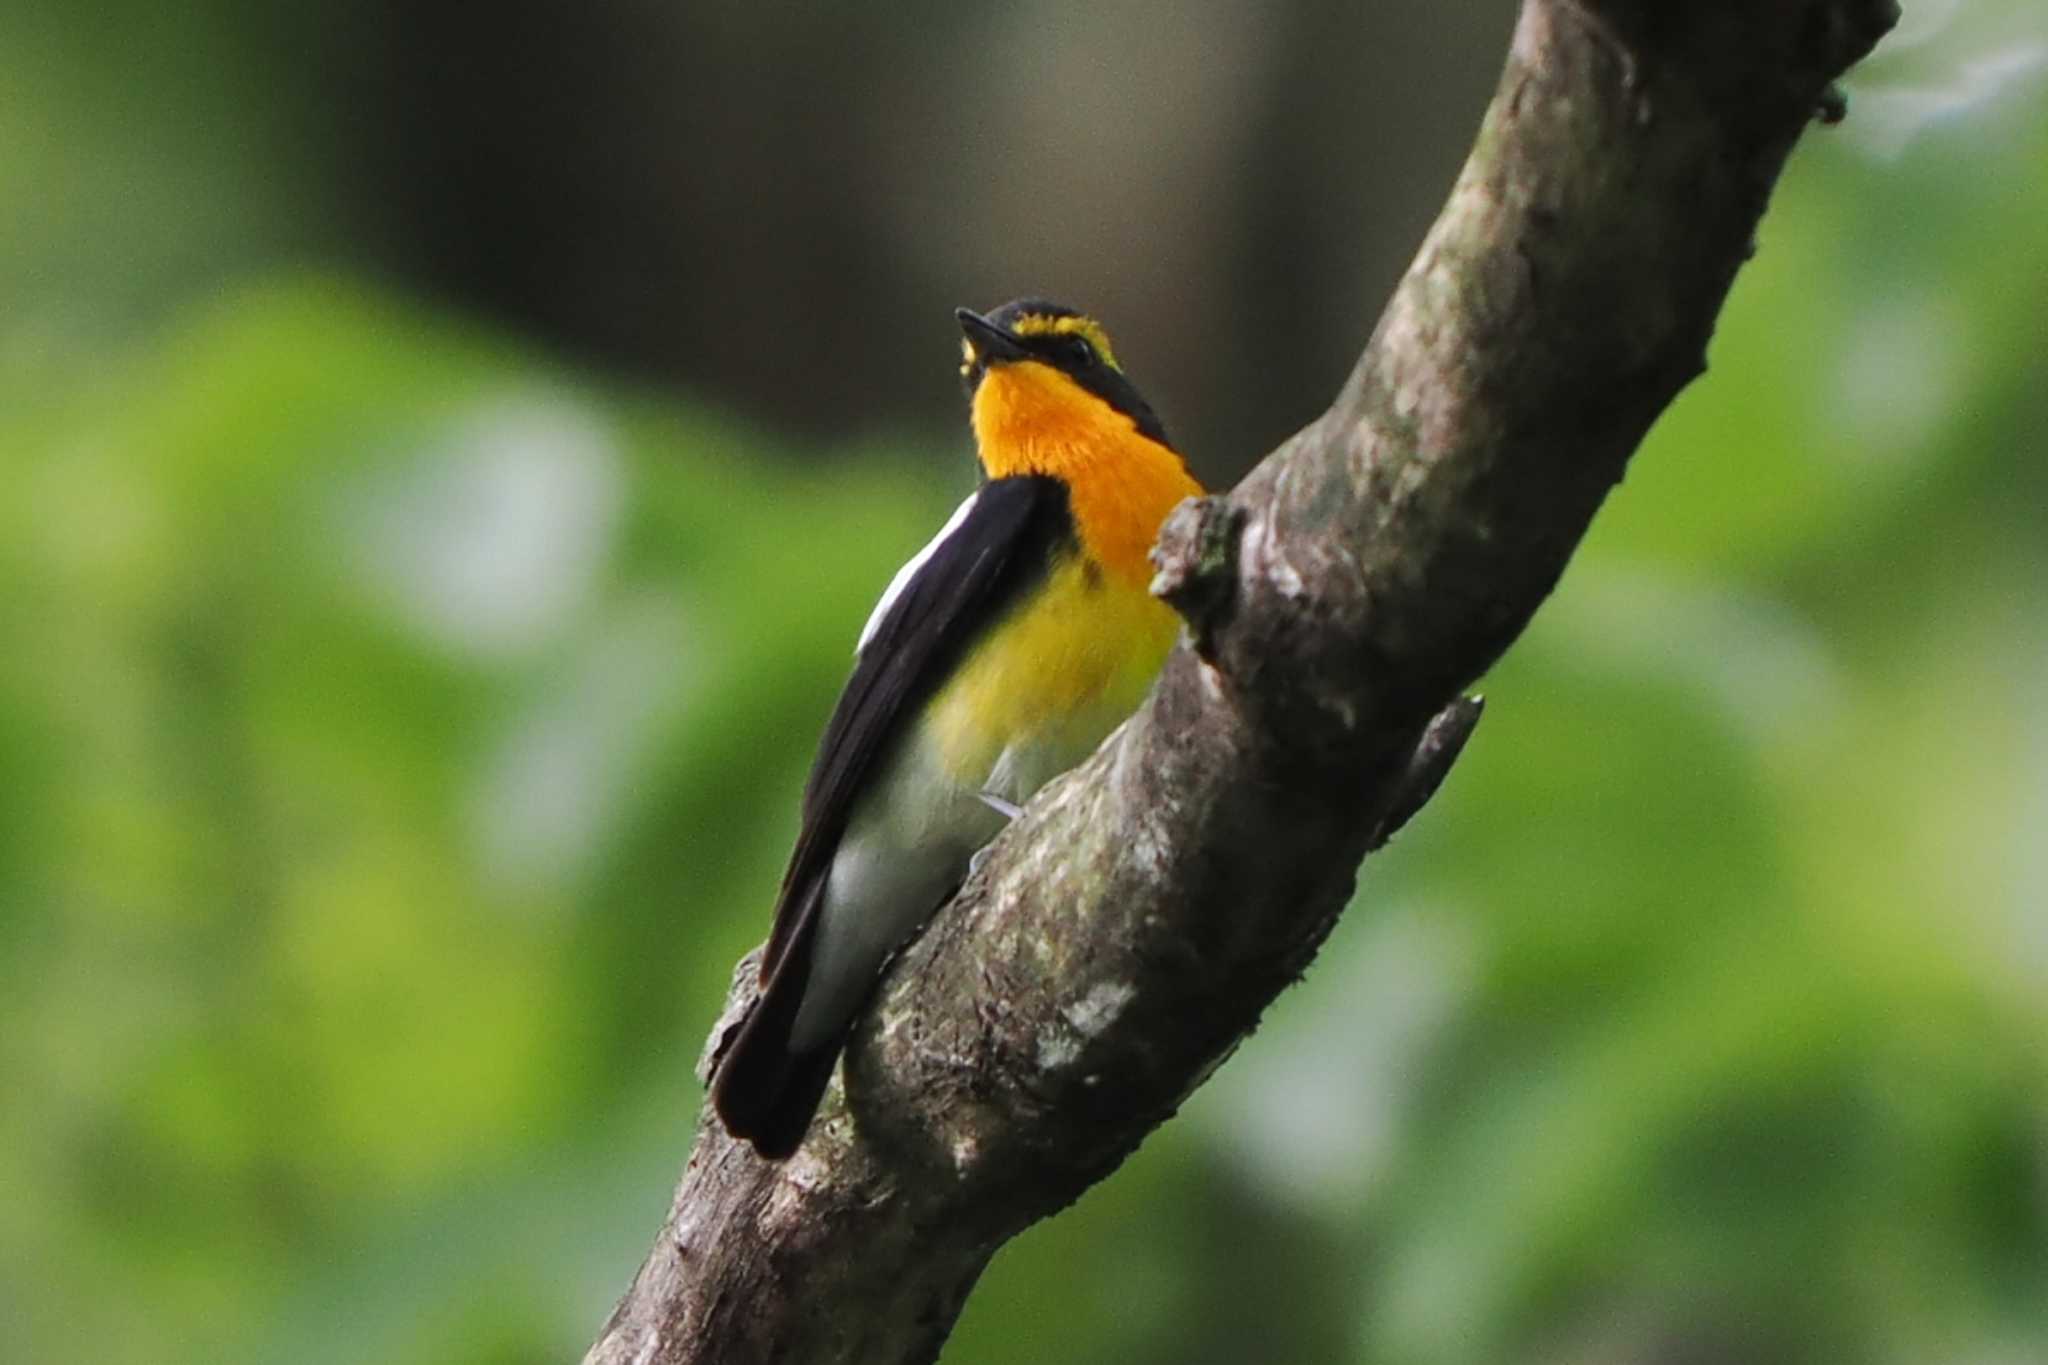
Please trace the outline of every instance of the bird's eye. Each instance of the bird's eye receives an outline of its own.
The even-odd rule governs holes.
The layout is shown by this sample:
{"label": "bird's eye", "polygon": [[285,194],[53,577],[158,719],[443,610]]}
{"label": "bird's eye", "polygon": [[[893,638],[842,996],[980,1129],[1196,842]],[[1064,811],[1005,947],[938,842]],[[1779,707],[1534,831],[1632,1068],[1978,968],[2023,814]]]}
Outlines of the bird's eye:
{"label": "bird's eye", "polygon": [[1096,363],[1097,355],[1092,345],[1083,337],[1076,335],[1070,335],[1063,340],[1061,347],[1062,358],[1077,369],[1084,369],[1092,366]]}

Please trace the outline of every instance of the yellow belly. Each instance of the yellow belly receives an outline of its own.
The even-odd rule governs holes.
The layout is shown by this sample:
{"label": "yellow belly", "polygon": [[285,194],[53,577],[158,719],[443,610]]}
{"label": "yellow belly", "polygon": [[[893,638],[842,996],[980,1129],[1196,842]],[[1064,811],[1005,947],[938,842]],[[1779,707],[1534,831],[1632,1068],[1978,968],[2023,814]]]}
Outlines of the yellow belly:
{"label": "yellow belly", "polygon": [[1142,700],[1176,636],[1178,618],[1167,606],[1119,578],[1088,569],[1077,555],[1057,560],[1044,584],[972,651],[929,708],[927,733],[943,769],[961,783],[984,783],[1006,750],[1029,751],[1052,766],[1038,780],[1080,760]]}

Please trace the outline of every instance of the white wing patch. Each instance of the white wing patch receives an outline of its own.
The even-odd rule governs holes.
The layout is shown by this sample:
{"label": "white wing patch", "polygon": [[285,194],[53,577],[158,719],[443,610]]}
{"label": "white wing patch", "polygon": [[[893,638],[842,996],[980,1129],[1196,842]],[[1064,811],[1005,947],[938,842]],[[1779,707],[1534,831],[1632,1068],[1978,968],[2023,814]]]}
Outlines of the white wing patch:
{"label": "white wing patch", "polygon": [[897,571],[865,624],[856,647],[856,657],[864,650],[888,613],[906,587],[942,544],[959,529],[969,514],[978,496],[978,491],[966,498],[931,541]]}

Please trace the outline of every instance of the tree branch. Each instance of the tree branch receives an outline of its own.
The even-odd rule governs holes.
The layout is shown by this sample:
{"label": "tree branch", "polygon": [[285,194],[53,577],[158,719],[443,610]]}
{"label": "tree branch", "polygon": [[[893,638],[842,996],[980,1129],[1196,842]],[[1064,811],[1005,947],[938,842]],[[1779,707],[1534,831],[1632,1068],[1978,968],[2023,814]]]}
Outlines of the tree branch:
{"label": "tree branch", "polygon": [[[931,1361],[995,1248],[1111,1171],[1253,1029],[1263,1008],[1306,967],[1351,892],[1358,862],[1428,799],[1478,715],[1455,697],[1526,625],[1656,415],[1704,365],[1705,342],[1786,156],[1841,74],[1897,19],[1891,0],[1527,0],[1498,93],[1452,195],[1334,405],[1227,495],[1184,505],[1162,535],[1157,590],[1189,618],[1193,647],[1176,651],[1147,705],[1087,763],[1036,798],[950,907],[899,957],[850,1044],[843,1073],[803,1149],[785,1165],[764,1164],[705,1117],[661,1236],[586,1360],[604,1365]],[[734,1003],[752,988],[750,961],[735,974]]]}

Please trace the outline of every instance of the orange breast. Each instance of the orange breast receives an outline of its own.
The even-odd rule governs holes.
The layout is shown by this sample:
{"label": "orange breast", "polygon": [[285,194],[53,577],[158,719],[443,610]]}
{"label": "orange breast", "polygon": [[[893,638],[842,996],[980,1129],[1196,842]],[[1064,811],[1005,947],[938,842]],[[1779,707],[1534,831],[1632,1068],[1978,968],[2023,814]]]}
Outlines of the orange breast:
{"label": "orange breast", "polygon": [[1052,368],[1032,360],[994,366],[975,390],[971,417],[982,462],[990,477],[1041,474],[1060,478],[1067,486],[1078,535],[1085,550],[1109,573],[1142,590],[1152,577],[1149,553],[1165,516],[1183,499],[1203,492],[1175,452],[1139,433],[1129,418]]}

